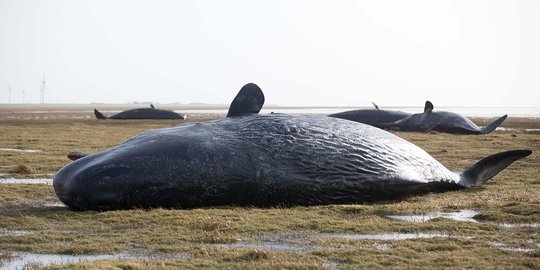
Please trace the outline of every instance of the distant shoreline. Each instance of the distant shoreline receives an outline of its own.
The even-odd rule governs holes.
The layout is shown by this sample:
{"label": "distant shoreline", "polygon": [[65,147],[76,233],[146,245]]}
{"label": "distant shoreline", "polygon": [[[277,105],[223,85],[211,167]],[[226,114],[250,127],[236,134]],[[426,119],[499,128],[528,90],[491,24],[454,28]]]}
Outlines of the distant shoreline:
{"label": "distant shoreline", "polygon": [[[61,113],[66,114],[73,113],[89,115],[93,115],[93,109],[95,108],[106,114],[112,114],[129,109],[149,107],[150,103],[146,104],[23,104],[0,104],[0,114],[50,114]],[[540,107],[437,107],[436,110],[443,111],[449,111],[470,117],[498,117],[506,114],[510,117],[540,118]],[[289,106],[265,105],[260,113],[269,113],[273,112],[277,113],[296,114],[314,114],[325,115],[344,111],[362,109],[373,109],[373,107],[367,106],[362,107],[350,106]],[[192,114],[223,115],[227,113],[229,105],[223,104],[155,104],[156,108],[171,110],[189,115]],[[407,107],[385,107],[382,109],[403,111],[410,113],[418,113],[423,112],[423,107]]]}

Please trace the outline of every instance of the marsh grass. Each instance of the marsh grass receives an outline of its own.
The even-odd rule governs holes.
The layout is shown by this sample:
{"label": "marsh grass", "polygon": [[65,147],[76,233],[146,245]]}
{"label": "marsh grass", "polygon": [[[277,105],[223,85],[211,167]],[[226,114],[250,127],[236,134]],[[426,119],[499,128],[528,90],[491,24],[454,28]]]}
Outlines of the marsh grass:
{"label": "marsh grass", "polygon": [[[488,136],[473,136],[442,134],[395,133],[424,149],[451,170],[461,171],[487,155],[509,149],[532,149],[533,155],[512,165],[482,187],[406,198],[400,201],[391,201],[372,204],[338,205],[287,208],[215,207],[192,209],[139,209],[124,211],[94,212],[75,212],[59,205],[52,186],[20,184],[0,185],[0,228],[7,231],[24,230],[32,233],[17,235],[8,234],[0,235],[0,262],[16,251],[70,254],[112,254],[122,252],[147,253],[190,254],[184,259],[128,260],[116,260],[88,262],[67,266],[51,266],[50,269],[91,269],[95,268],[122,269],[226,268],[241,269],[271,269],[446,268],[470,268],[523,269],[540,267],[539,251],[540,237],[537,227],[504,228],[501,223],[540,223],[540,168],[539,163],[540,135],[519,129],[510,131],[497,131]],[[69,162],[65,154],[71,151],[96,152],[109,148],[130,137],[148,130],[176,125],[186,121],[100,121],[92,119],[55,118],[52,113],[49,118],[25,120],[0,118],[0,147],[43,150],[37,153],[0,151],[0,172],[16,178],[34,178],[53,173]],[[474,209],[480,213],[474,218],[480,222],[462,222],[440,218],[421,223],[415,223],[389,219],[386,214],[418,214],[436,211],[456,211],[462,209]],[[402,240],[356,240],[328,237],[329,234],[374,234],[391,232],[410,233],[443,233],[449,237],[442,237]],[[215,245],[241,242],[260,243],[261,239],[305,247],[303,251],[256,248],[227,248]],[[510,118],[504,124],[519,128],[540,128],[540,120]],[[502,249],[493,243],[501,243],[511,248],[528,248],[533,252],[521,252]],[[32,169],[30,173],[15,169],[22,164]]]}

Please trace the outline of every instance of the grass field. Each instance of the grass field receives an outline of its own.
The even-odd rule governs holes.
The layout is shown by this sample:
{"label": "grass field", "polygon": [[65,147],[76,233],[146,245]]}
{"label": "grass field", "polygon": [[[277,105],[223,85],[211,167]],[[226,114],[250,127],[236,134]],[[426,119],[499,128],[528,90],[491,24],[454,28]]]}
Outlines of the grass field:
{"label": "grass field", "polygon": [[[159,269],[166,268],[299,269],[413,268],[540,269],[540,131],[530,130],[540,128],[540,119],[525,119],[509,118],[503,126],[511,129],[492,133],[487,136],[467,136],[436,133],[395,133],[424,149],[451,170],[461,171],[487,155],[510,149],[532,149],[534,154],[515,163],[480,188],[411,197],[406,200],[367,204],[280,208],[218,207],[184,210],[157,209],[101,212],[74,212],[61,205],[50,185],[0,184],[0,267],[23,253],[58,254],[139,254],[138,259],[125,258],[49,266],[53,268]],[[40,113],[4,112],[0,113],[0,148],[40,150],[36,152],[0,150],[0,178],[52,178],[52,174],[69,162],[65,154],[71,151],[96,152],[109,148],[143,131],[176,125],[184,121],[100,121],[92,119],[88,112]],[[421,223],[391,219],[388,215],[405,215],[438,212],[456,212],[462,210],[474,210],[474,221],[436,218]],[[401,235],[413,237],[408,239],[383,239],[382,234],[390,234],[394,238]],[[478,124],[486,124],[487,119],[474,119]],[[30,270],[41,265],[25,265]],[[190,121],[205,121],[204,116]]]}

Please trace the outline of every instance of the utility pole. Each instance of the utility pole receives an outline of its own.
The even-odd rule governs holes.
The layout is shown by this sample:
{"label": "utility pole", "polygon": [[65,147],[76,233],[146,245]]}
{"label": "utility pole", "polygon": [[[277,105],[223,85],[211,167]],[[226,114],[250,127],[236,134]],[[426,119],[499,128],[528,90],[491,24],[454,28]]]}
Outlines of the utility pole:
{"label": "utility pole", "polygon": [[11,104],[11,96],[12,90],[10,84],[8,87],[8,104]]}
{"label": "utility pole", "polygon": [[45,74],[43,72],[43,79],[41,85],[40,93],[41,95],[41,104],[45,104],[44,103],[46,88]]}
{"label": "utility pole", "polygon": [[22,93],[22,98],[23,96],[22,102],[24,105],[25,101],[25,91],[23,88]]}

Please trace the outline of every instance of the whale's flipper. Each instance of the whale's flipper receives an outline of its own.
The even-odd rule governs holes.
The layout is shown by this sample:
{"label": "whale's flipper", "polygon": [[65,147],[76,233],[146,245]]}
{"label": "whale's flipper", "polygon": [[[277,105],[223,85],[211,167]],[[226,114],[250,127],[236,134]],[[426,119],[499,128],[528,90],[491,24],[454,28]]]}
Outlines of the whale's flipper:
{"label": "whale's flipper", "polygon": [[428,133],[434,130],[441,125],[439,124],[441,123],[437,123],[433,125],[429,127],[428,127],[424,130],[423,131],[423,132]]}
{"label": "whale's flipper", "polygon": [[238,116],[250,114],[258,114],[264,104],[265,99],[264,95],[262,91],[255,83],[249,83],[243,86],[230,105],[227,117]]}
{"label": "whale's flipper", "polygon": [[376,103],[372,102],[372,103],[375,108],[375,109],[379,110],[380,109],[378,105]]}
{"label": "whale's flipper", "polygon": [[533,152],[529,150],[512,150],[510,151],[503,152],[489,156],[479,161],[471,167],[460,174],[460,179],[459,184],[465,187],[469,187],[480,186],[485,182],[493,177],[515,161],[521,159],[530,155]]}
{"label": "whale's flipper", "polygon": [[434,108],[433,104],[429,101],[426,101],[425,104],[424,113],[430,113],[432,112]]}
{"label": "whale's flipper", "polygon": [[107,117],[103,115],[103,114],[96,109],[94,109],[94,113],[97,119],[107,119]]}
{"label": "whale's flipper", "polygon": [[503,122],[507,117],[507,115],[504,115],[496,120],[490,124],[481,129],[481,134],[488,134],[493,131],[503,123]]}

